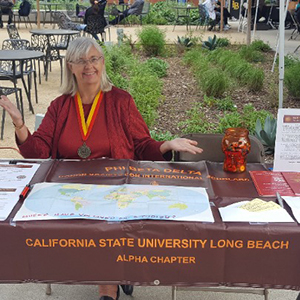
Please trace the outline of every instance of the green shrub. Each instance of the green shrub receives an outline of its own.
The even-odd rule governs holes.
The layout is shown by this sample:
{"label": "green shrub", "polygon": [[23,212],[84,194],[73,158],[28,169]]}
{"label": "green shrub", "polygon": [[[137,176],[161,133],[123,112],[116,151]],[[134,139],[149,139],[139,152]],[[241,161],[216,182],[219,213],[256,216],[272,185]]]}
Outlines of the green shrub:
{"label": "green shrub", "polygon": [[250,46],[242,46],[239,51],[239,53],[240,57],[241,57],[247,61],[251,63],[263,62],[265,59],[264,60],[264,56],[261,52],[254,49]]}
{"label": "green shrub", "polygon": [[165,32],[159,29],[158,27],[154,26],[144,26],[143,29],[138,32],[138,36],[140,40],[141,45],[145,52],[147,56],[155,56],[163,54],[166,42],[165,41]]}
{"label": "green shrub", "polygon": [[172,6],[172,3],[168,3],[167,1],[161,1],[151,5],[151,8],[150,13],[152,14],[152,18],[154,19],[157,18],[161,19],[165,19],[168,24],[173,24],[175,20],[175,11]]}
{"label": "green shrub", "polygon": [[105,61],[106,71],[109,77],[113,84],[120,88],[124,89],[128,89],[129,72],[132,67],[135,63],[135,60],[131,53],[129,46],[123,45],[121,47],[115,46],[107,48],[104,48],[105,56]]}
{"label": "green shrub", "polygon": [[272,116],[271,113],[265,110],[256,110],[251,103],[247,105],[245,105],[243,109],[243,126],[248,129],[251,134],[254,134],[255,130],[256,123],[258,119],[262,122],[264,122],[267,117],[268,116]]}
{"label": "green shrub", "polygon": [[219,109],[221,111],[234,111],[237,109],[236,106],[230,96],[228,96],[222,99],[217,99],[213,97],[209,97],[206,95],[204,95],[203,104],[209,107],[215,107]]}
{"label": "green shrub", "polygon": [[156,73],[159,78],[166,77],[167,75],[167,70],[169,66],[168,63],[160,59],[156,58],[149,58],[145,63],[146,67],[150,68],[152,71]]}
{"label": "green shrub", "polygon": [[264,43],[262,40],[256,40],[252,42],[250,46],[253,50],[255,50],[263,52],[268,52],[272,50],[269,44]]}
{"label": "green shrub", "polygon": [[230,45],[230,42],[228,38],[218,38],[217,41],[217,47],[226,47]]}
{"label": "green shrub", "polygon": [[288,55],[284,57],[284,64],[285,68],[289,68],[289,67],[294,65],[295,64],[300,62],[299,59],[294,56],[290,55]]}
{"label": "green shrub", "polygon": [[229,83],[226,75],[225,73],[216,68],[210,68],[202,73],[200,78],[200,85],[204,93],[205,93],[209,96],[217,97],[217,98],[221,97],[228,87]]}
{"label": "green shrub", "polygon": [[236,112],[233,112],[229,113],[225,113],[223,117],[219,117],[219,122],[217,130],[218,133],[224,133],[227,128],[236,127],[242,127],[242,117],[240,113]]}
{"label": "green shrub", "polygon": [[140,65],[135,65],[131,71],[131,77],[129,83],[128,90],[134,99],[136,104],[146,123],[150,127],[154,123],[157,116],[157,108],[159,104],[162,92],[162,82],[155,73],[151,72],[149,68],[145,68],[143,64],[138,64]]}
{"label": "green shrub", "polygon": [[284,81],[286,86],[287,87],[290,94],[295,97],[300,97],[300,83],[299,85],[300,79],[300,62],[297,62],[285,69]]}
{"label": "green shrub", "polygon": [[217,129],[217,131],[221,133],[225,131],[227,128],[234,127],[241,127],[246,128],[249,130],[250,134],[254,134],[255,130],[256,123],[258,119],[262,122],[264,122],[267,116],[271,116],[271,113],[267,112],[268,111],[262,110],[256,111],[254,107],[250,104],[248,104],[243,108],[243,112],[242,113],[238,113],[237,111],[229,113],[225,113],[224,116],[219,118],[219,125]]}
{"label": "green shrub", "polygon": [[262,89],[264,80],[264,74],[263,70],[256,68],[249,68],[247,72],[243,75],[243,79],[246,83],[250,91],[259,91]]}

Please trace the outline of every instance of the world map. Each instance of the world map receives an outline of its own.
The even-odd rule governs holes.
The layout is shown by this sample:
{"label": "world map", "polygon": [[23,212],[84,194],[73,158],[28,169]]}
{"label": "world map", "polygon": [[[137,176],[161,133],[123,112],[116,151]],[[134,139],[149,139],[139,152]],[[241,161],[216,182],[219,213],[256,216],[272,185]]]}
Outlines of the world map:
{"label": "world map", "polygon": [[104,220],[109,221],[122,221],[140,219],[173,220],[201,221],[214,222],[211,211],[207,194],[205,189],[196,187],[163,186],[126,184],[122,185],[104,185],[82,184],[47,183],[38,183],[34,187],[13,220],[18,221],[52,219],[74,219],[78,218]]}

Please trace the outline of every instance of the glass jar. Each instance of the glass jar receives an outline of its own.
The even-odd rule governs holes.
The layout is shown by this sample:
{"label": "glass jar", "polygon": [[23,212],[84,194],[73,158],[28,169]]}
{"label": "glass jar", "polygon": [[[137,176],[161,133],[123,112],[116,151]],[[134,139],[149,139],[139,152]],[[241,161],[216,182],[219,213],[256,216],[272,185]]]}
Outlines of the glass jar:
{"label": "glass jar", "polygon": [[224,163],[223,167],[224,171],[239,173],[246,171],[246,156],[249,152],[251,147],[250,142],[249,135],[249,131],[244,128],[228,128],[225,132],[225,136],[223,137],[222,144],[222,150],[225,155]]}

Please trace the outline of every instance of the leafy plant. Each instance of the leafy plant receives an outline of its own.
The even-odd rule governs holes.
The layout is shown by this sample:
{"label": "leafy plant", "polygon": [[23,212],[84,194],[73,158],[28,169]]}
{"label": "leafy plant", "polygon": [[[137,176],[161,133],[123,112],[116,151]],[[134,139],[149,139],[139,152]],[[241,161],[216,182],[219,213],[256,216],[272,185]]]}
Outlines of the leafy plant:
{"label": "leafy plant", "polygon": [[249,130],[250,134],[254,134],[256,125],[257,119],[260,119],[263,123],[267,116],[271,116],[271,113],[265,110],[256,110],[252,104],[248,104],[244,106],[242,114],[243,123],[243,127],[247,128]]}
{"label": "leafy plant", "polygon": [[177,36],[177,43],[182,46],[186,48],[190,48],[190,47],[194,46],[194,44],[191,38],[189,37],[184,36],[182,37]]}
{"label": "leafy plant", "polygon": [[[290,54],[289,54],[285,56],[284,59],[284,64],[285,68],[291,67],[291,66],[295,65],[295,64],[300,62],[300,60],[296,57]],[[278,63],[278,58],[277,61]]]}
{"label": "leafy plant", "polygon": [[138,32],[138,36],[140,40],[141,45],[145,52],[147,56],[155,56],[163,54],[166,42],[165,39],[165,32],[159,29],[158,27],[154,26],[144,26],[143,29]]}
{"label": "leafy plant", "polygon": [[159,78],[166,77],[167,75],[167,70],[169,66],[168,63],[160,59],[156,58],[149,58],[145,63],[146,67],[150,68],[152,71],[156,73]]}
{"label": "leafy plant", "polygon": [[240,113],[236,112],[233,112],[229,113],[225,113],[223,117],[219,117],[219,124],[217,130],[217,132],[222,133],[224,133],[227,128],[236,127],[243,127],[242,124],[242,117]]}
{"label": "leafy plant", "polygon": [[168,131],[162,131],[150,130],[150,133],[151,137],[157,141],[168,141],[174,139],[178,137],[177,135],[174,135]]}
{"label": "leafy plant", "polygon": [[275,146],[276,130],[277,124],[276,119],[273,118],[269,116],[267,116],[264,123],[264,127],[262,128],[261,120],[257,119],[255,131],[255,135],[262,143],[264,145],[266,154],[273,154],[274,152]]}
{"label": "leafy plant", "polygon": [[300,78],[300,62],[295,62],[295,63],[290,65],[289,67],[285,69],[285,74],[284,81],[288,90],[291,95],[296,97],[300,97],[300,84],[299,86]]}
{"label": "leafy plant", "polygon": [[224,111],[234,111],[236,110],[236,106],[231,98],[228,95],[228,97],[221,99],[217,99],[216,105],[219,110]]}
{"label": "leafy plant", "polygon": [[211,51],[215,49],[216,49],[217,45],[218,47],[217,42],[217,38],[215,34],[213,38],[209,37],[208,36],[208,40],[203,42],[202,46],[204,46],[202,47]]}
{"label": "leafy plant", "polygon": [[195,132],[204,133],[212,132],[213,130],[211,123],[208,121],[205,115],[201,110],[201,104],[197,103],[191,109],[187,111],[187,115],[188,117],[185,121],[179,122],[178,126],[181,128],[182,132],[186,134],[189,133],[197,133]]}

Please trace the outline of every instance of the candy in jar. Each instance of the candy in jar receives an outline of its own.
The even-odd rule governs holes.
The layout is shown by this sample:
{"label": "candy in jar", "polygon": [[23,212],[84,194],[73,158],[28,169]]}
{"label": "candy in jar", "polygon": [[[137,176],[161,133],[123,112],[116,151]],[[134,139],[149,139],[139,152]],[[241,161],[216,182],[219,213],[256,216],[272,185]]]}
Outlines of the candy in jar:
{"label": "candy in jar", "polygon": [[251,147],[250,142],[249,135],[249,131],[244,128],[229,128],[225,131],[225,135],[222,141],[222,150],[225,155],[224,163],[223,167],[224,171],[240,173],[246,171],[246,156],[249,152]]}

